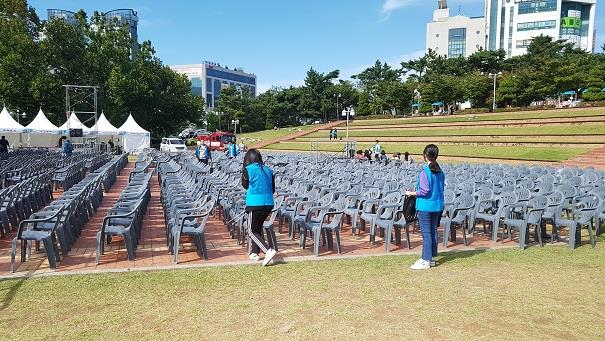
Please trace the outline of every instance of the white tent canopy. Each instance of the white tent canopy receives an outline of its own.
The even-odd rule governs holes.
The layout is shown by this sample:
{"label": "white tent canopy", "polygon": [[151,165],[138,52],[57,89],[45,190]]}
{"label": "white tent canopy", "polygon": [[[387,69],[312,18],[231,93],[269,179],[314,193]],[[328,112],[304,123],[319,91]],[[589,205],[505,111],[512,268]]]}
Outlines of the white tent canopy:
{"label": "white tent canopy", "polygon": [[9,143],[11,147],[19,146],[23,146],[23,140],[22,133],[26,132],[28,128],[26,128],[14,120],[10,115],[5,106],[0,113],[0,135],[5,136]]}
{"label": "white tent canopy", "polygon": [[150,147],[150,133],[141,127],[134,119],[130,114],[126,121],[119,129],[120,133],[123,137],[123,147],[124,151],[128,152],[139,151]]}
{"label": "white tent canopy", "polygon": [[85,126],[79,119],[75,113],[72,113],[69,118],[69,120],[64,123],[60,128],[62,131],[66,132],[70,129],[82,129],[83,133],[90,133],[91,129]]}
{"label": "white tent canopy", "polygon": [[59,135],[63,135],[63,131],[52,123],[48,119],[41,108],[38,113],[34,119],[27,127],[28,131],[28,135],[27,140],[29,146],[40,147],[48,147],[56,145],[57,140]]}
{"label": "white tent canopy", "polygon": [[96,125],[94,125],[91,129],[92,132],[97,132],[99,136],[100,135],[117,135],[119,134],[119,130],[109,122],[104,113],[102,113],[98,119]]}
{"label": "white tent canopy", "polygon": [[19,133],[26,132],[27,129],[12,118],[9,113],[5,106],[0,113],[0,132],[4,132]]}
{"label": "white tent canopy", "polygon": [[26,128],[32,133],[60,134],[62,133],[62,130],[49,121],[44,113],[41,108],[38,113],[34,119]]}

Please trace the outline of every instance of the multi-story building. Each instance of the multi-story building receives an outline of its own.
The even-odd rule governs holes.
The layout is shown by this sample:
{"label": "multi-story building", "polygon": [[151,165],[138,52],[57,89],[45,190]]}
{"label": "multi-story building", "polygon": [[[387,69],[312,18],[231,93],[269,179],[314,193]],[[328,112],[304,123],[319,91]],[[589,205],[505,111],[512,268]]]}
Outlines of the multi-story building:
{"label": "multi-story building", "polygon": [[438,7],[433,14],[433,20],[427,24],[426,49],[428,53],[429,48],[440,55],[445,55],[449,58],[456,57],[467,57],[474,53],[480,49],[485,48],[485,22],[484,17],[470,17],[459,15],[451,17],[449,7],[448,9],[447,0],[439,0]]}
{"label": "multi-story building", "polygon": [[212,109],[217,106],[221,90],[227,87],[234,87],[240,91],[248,91],[252,96],[256,96],[256,75],[244,72],[242,69],[230,69],[226,67],[222,67],[216,63],[206,61],[201,64],[175,65],[170,68],[176,72],[185,75],[186,75],[192,84],[192,91],[194,95],[200,96],[204,96],[208,108]]}
{"label": "multi-story building", "polygon": [[[108,25],[127,26],[129,34],[132,39],[131,55],[134,59],[138,46],[138,13],[131,9],[116,9],[103,13],[102,15],[106,24]],[[74,12],[66,10],[56,9],[47,9],[48,21],[59,19],[63,20],[70,25],[75,25],[78,23]]]}
{"label": "multi-story building", "polygon": [[594,52],[595,44],[595,16],[596,0],[486,0],[486,28],[487,34],[486,45],[489,50],[503,49],[509,57],[525,54],[533,38],[541,35],[550,36],[556,39],[564,39],[572,43],[577,47],[590,52]]}

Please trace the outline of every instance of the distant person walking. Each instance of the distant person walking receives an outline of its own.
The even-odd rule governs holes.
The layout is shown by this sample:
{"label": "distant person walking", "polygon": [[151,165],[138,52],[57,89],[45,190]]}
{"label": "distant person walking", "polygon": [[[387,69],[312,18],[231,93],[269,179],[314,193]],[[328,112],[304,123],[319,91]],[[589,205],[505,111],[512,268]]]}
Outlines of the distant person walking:
{"label": "distant person walking", "polygon": [[246,190],[246,206],[245,210],[249,213],[249,229],[248,234],[251,241],[251,253],[248,257],[252,260],[260,260],[259,253],[261,250],[266,254],[262,266],[267,265],[276,254],[275,245],[267,246],[263,236],[263,224],[267,217],[271,214],[274,204],[275,181],[273,171],[264,164],[260,152],[255,149],[250,149],[244,156],[242,175],[242,185]]}
{"label": "distant person walking", "polygon": [[200,141],[198,141],[198,144],[196,148],[196,156],[199,162],[204,164],[207,165],[211,157],[210,152],[210,150],[208,146]]}
{"label": "distant person walking", "polygon": [[67,139],[63,142],[62,147],[62,151],[65,156],[70,157],[72,156],[73,148],[73,146],[70,140],[68,139]]}
{"label": "distant person walking", "polygon": [[416,206],[423,242],[422,257],[410,267],[414,270],[424,270],[436,265],[435,260],[432,258],[437,256],[438,235],[437,231],[444,208],[444,198],[445,174],[437,162],[439,151],[438,147],[434,144],[430,144],[424,148],[423,157],[427,163],[419,173],[415,191],[406,191],[404,195],[411,196],[416,196]]}
{"label": "distant person walking", "polygon": [[114,149],[115,147],[114,143],[112,139],[111,138],[108,142],[109,150],[110,153],[114,153]]}
{"label": "distant person walking", "polygon": [[334,140],[338,140],[338,131],[335,127],[333,130],[333,136]]}
{"label": "distant person walking", "polygon": [[329,139],[331,142],[334,136],[334,130],[335,129],[331,128],[329,134]]}
{"label": "distant person walking", "polygon": [[6,140],[5,136],[1,136],[0,141],[0,153],[7,153],[10,146],[8,140]]}
{"label": "distant person walking", "polygon": [[376,142],[374,146],[372,147],[372,151],[374,155],[376,160],[379,161],[379,158],[382,151],[382,148],[379,141],[377,139]]}

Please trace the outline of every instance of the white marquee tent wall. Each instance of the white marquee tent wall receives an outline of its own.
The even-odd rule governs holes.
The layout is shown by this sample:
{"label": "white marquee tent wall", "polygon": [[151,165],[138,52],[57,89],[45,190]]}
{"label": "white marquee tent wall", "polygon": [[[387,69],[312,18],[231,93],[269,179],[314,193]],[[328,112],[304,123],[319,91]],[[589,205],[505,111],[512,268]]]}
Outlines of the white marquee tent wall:
{"label": "white marquee tent wall", "polygon": [[11,147],[16,147],[25,146],[26,144],[24,140],[24,134],[27,130],[26,128],[14,120],[9,113],[5,106],[0,113],[0,136],[4,136],[8,140]]}
{"label": "white marquee tent wall", "polygon": [[141,127],[139,125],[130,114],[126,121],[119,129],[121,135],[123,140],[122,142],[123,148],[125,152],[133,152],[140,151],[147,148],[150,148],[150,133]]}
{"label": "white marquee tent wall", "polygon": [[37,115],[31,123],[26,127],[28,131],[27,138],[28,145],[34,147],[53,147],[58,144],[58,140],[65,132],[50,122],[42,110],[41,108]]}
{"label": "white marquee tent wall", "polygon": [[111,139],[115,141],[119,137],[120,133],[119,129],[114,126],[109,122],[104,113],[102,113],[99,117],[96,124],[91,129],[91,133],[93,136],[96,132],[99,139],[99,143],[102,142],[107,142]]}

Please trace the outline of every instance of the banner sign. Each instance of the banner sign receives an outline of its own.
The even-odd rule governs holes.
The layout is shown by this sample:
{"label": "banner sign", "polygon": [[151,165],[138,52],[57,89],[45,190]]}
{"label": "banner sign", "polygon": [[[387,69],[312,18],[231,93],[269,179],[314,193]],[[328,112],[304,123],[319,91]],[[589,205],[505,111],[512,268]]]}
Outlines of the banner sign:
{"label": "banner sign", "polygon": [[561,27],[564,28],[571,28],[580,29],[582,25],[582,21],[580,18],[574,17],[562,17],[561,20]]}

